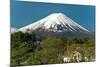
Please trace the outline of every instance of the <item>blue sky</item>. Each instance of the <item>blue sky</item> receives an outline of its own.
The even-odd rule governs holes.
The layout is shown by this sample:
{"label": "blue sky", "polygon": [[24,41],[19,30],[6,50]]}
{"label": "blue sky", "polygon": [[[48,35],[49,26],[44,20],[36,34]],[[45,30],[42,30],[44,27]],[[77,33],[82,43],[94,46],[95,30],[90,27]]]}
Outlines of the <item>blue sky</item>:
{"label": "blue sky", "polygon": [[33,2],[29,2],[15,1],[11,0],[11,27],[20,28],[24,26],[35,22],[53,13],[63,13],[67,16],[73,20],[77,23],[84,27],[90,31],[94,32],[95,30],[95,6],[86,5],[82,6],[84,5],[79,5],[65,4],[49,3]]}

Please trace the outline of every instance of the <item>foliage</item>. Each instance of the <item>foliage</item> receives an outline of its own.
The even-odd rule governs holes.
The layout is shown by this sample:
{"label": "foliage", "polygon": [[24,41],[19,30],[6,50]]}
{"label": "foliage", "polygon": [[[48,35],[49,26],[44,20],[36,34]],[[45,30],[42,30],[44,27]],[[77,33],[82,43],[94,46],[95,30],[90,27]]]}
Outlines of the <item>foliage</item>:
{"label": "foliage", "polygon": [[54,64],[63,63],[63,56],[69,56],[71,55],[73,51],[77,51],[81,53],[83,59],[81,60],[84,61],[84,57],[88,57],[89,61],[93,61],[94,58],[95,60],[95,40],[94,36],[81,36],[83,37],[79,36],[52,36],[50,35],[46,37],[41,36],[43,37],[37,38],[37,36],[34,32],[30,33],[27,33],[17,32],[13,34],[11,34],[11,65],[28,65],[35,64],[33,65],[42,64]]}
{"label": "foliage", "polygon": [[11,35],[11,65],[22,65],[26,63],[24,63],[30,55],[30,53],[33,53],[36,47],[35,45],[34,47],[34,42],[35,42],[33,38],[34,37],[35,39],[35,36],[30,36],[34,34],[34,33],[30,35],[31,34],[19,32],[17,32]]}

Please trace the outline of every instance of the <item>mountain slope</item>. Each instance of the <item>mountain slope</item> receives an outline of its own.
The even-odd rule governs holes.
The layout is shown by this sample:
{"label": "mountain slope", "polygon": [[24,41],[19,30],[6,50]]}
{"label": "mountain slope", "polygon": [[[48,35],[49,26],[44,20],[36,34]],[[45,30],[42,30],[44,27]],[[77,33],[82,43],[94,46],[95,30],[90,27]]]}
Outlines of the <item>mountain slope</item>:
{"label": "mountain slope", "polygon": [[41,20],[26,26],[19,29],[17,30],[20,31],[25,32],[29,32],[35,30],[39,30],[42,31],[40,30],[44,31],[43,30],[47,32],[52,32],[50,31],[55,32],[90,32],[88,30],[76,23],[68,17],[61,13],[54,13],[50,15]]}

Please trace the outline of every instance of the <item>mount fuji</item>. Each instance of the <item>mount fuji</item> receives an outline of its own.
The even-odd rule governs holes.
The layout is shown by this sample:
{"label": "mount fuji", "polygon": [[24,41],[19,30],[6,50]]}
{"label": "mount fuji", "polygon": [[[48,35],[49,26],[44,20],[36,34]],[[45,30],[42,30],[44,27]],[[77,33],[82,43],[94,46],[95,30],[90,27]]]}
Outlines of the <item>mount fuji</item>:
{"label": "mount fuji", "polygon": [[67,32],[65,33],[70,32],[72,33],[77,32],[84,32],[82,33],[86,32],[90,32],[88,30],[75,22],[68,17],[62,13],[54,13],[38,21],[28,25],[17,30],[17,31],[21,31],[25,33],[25,32],[29,32],[37,30],[39,31],[46,32],[59,32],[57,33],[61,32],[59,33],[63,32]]}

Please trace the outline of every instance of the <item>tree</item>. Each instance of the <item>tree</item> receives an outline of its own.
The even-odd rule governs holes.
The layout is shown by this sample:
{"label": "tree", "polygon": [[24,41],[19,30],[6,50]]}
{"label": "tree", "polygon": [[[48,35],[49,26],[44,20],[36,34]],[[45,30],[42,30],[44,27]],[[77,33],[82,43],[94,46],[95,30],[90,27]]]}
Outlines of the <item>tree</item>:
{"label": "tree", "polygon": [[42,41],[40,45],[40,46],[35,53],[36,57],[38,58],[38,62],[41,64],[49,64],[58,63],[62,63],[62,60],[60,56],[58,55],[62,55],[64,51],[63,52],[64,45],[63,47],[63,42],[60,38],[52,37],[47,37],[46,39],[42,40]]}
{"label": "tree", "polygon": [[33,54],[36,48],[36,46],[34,44],[35,40],[35,36],[34,33],[28,34],[30,33],[15,32],[17,33],[11,34],[11,64],[14,65],[23,65],[28,63],[23,63],[26,61],[28,57],[30,57],[31,52]]}

